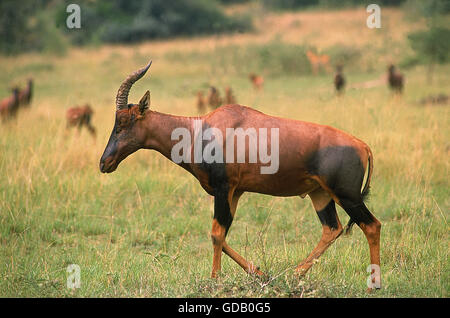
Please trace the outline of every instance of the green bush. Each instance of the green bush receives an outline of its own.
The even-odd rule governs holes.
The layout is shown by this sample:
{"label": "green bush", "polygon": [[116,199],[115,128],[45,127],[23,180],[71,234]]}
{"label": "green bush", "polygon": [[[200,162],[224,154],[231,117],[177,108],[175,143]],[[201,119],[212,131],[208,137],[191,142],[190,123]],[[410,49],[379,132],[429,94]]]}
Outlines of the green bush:
{"label": "green bush", "polygon": [[[240,76],[247,76],[252,72],[262,73],[272,77],[288,75],[297,76],[312,74],[312,69],[309,61],[306,55],[308,49],[315,51],[314,48],[301,45],[291,44],[278,41],[273,41],[266,44],[233,45],[223,46],[212,51],[195,51],[187,53],[171,52],[166,54],[165,58],[175,63],[190,64],[205,64],[211,66],[211,72],[215,74],[236,74]],[[338,46],[330,48],[322,53],[330,55],[330,67],[339,63],[346,65],[346,70],[353,70],[361,67],[361,63],[362,51],[351,47],[343,47]]]}
{"label": "green bush", "polygon": [[402,63],[411,66],[419,64],[428,64],[428,80],[431,84],[435,65],[440,64],[448,63],[450,55],[450,30],[448,27],[448,14],[450,11],[450,2],[447,0],[416,1],[410,0],[407,4],[410,9],[411,18],[424,18],[427,24],[427,29],[408,34],[408,39],[415,55],[407,57]]}
{"label": "green bush", "polygon": [[12,0],[1,0],[0,5],[0,53],[7,54],[15,54],[32,50],[64,53],[69,43],[80,45],[105,42],[114,43],[128,43],[142,41],[147,39],[162,38],[231,32],[242,32],[252,29],[251,19],[246,16],[239,17],[226,15],[218,2],[207,0],[152,0],[143,2],[124,0],[98,1],[86,0],[80,0],[76,2],[81,7],[81,29],[69,29],[66,25],[67,14],[66,7],[74,1],[68,0],[59,2],[48,0],[25,1],[20,3]]}
{"label": "green bush", "polygon": [[[155,0],[143,2],[134,2],[122,0],[103,2],[79,1],[82,13],[82,28],[70,30],[63,28],[74,44],[85,44],[97,39],[101,42],[116,43],[129,43],[141,41],[147,39],[161,38],[230,32],[241,32],[250,30],[252,26],[251,21],[248,17],[232,17],[225,15],[216,2],[204,0],[174,0],[170,1],[160,0]],[[58,10],[58,25],[64,25],[66,17],[65,8],[68,2]]]}
{"label": "green bush", "polygon": [[10,0],[5,0],[0,2],[0,51],[5,54],[14,54],[18,52],[30,50],[35,44],[33,40],[33,30],[29,22],[30,22],[28,18],[33,12],[33,7],[31,2],[25,2],[19,6],[16,1]]}
{"label": "green bush", "polygon": [[413,49],[418,55],[431,62],[440,64],[445,63],[449,61],[450,51],[450,29],[442,27],[433,27],[428,30],[415,32],[408,35],[408,38]]}
{"label": "green bush", "polygon": [[361,50],[354,47],[351,47],[340,45],[337,46],[334,46],[327,49],[327,50],[324,52],[330,56],[331,62],[333,65],[340,64],[348,65],[349,64],[354,64],[358,62],[362,55]]}
{"label": "green bush", "polygon": [[[333,0],[261,0],[264,6],[271,9],[284,10],[303,9],[315,6],[335,8],[349,7],[356,6],[366,6],[375,2],[372,0],[343,0],[339,1]],[[398,6],[402,4],[406,0],[380,0],[375,3],[381,6]]]}
{"label": "green bush", "polygon": [[301,9],[317,5],[319,4],[319,0],[262,0],[262,3],[267,7],[273,9],[288,10],[297,9]]}
{"label": "green bush", "polygon": [[272,76],[289,75],[298,75],[311,73],[311,68],[306,56],[307,47],[300,45],[296,45],[274,41],[266,44],[250,44],[245,46],[237,45],[230,45],[218,48],[211,52],[197,51],[186,53],[173,52],[166,54],[165,58],[176,63],[181,63],[185,64],[194,63],[201,63],[211,65],[212,70],[215,74],[220,73],[232,73],[247,77],[249,73],[254,72],[269,74]]}

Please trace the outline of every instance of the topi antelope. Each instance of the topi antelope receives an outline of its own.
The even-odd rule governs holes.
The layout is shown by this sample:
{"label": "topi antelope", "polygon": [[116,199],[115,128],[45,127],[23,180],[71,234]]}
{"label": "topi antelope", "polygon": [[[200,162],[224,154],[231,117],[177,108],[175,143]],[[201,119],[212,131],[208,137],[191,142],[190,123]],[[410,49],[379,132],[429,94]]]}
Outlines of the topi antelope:
{"label": "topi antelope", "polygon": [[337,65],[336,68],[336,73],[334,77],[334,85],[337,93],[340,94],[344,91],[345,85],[346,83],[345,78],[342,72],[343,67],[341,66],[343,65]]}
{"label": "topi antelope", "polygon": [[93,137],[96,138],[96,129],[92,126],[91,122],[91,118],[93,114],[93,111],[89,104],[87,104],[81,107],[76,106],[68,109],[66,113],[66,120],[67,118],[66,128],[68,129],[72,127],[78,127],[79,132],[84,125]]}
{"label": "topi antelope", "polygon": [[[368,191],[373,169],[373,159],[371,150],[364,142],[346,133],[328,126],[270,116],[248,107],[237,105],[225,105],[202,117],[184,117],[160,113],[150,109],[150,92],[146,92],[138,104],[128,104],[128,96],[131,86],[146,73],[152,62],[128,76],[117,91],[115,121],[112,132],[99,164],[100,172],[110,173],[116,170],[121,161],[139,149],[153,149],[172,161],[173,150],[178,141],[174,139],[174,131],[181,129],[190,132],[194,146],[182,154],[189,158],[196,157],[195,144],[206,152],[216,142],[215,137],[221,135],[228,137],[214,152],[224,154],[238,147],[234,142],[236,135],[224,134],[231,129],[243,131],[244,147],[249,156],[256,142],[251,131],[271,129],[271,138],[265,138],[266,146],[272,153],[278,149],[279,166],[275,173],[261,173],[260,168],[267,164],[261,157],[254,163],[228,161],[223,158],[214,161],[198,160],[177,163],[195,177],[206,192],[214,197],[214,211],[211,234],[213,248],[212,277],[217,277],[221,269],[222,251],[240,265],[246,272],[262,275],[260,270],[241,256],[227,244],[226,237],[235,215],[239,199],[245,191],[283,197],[298,196],[303,198],[308,195],[322,225],[322,238],[306,259],[298,265],[295,271],[303,276],[319,257],[344,232],[336,211],[335,203],[339,204],[350,217],[347,230],[355,223],[362,229],[369,243],[371,266],[375,271],[372,276],[372,282],[379,282],[375,287],[380,288],[380,234],[381,224],[362,202]],[[204,134],[211,129],[216,132],[213,139],[197,141],[195,132]],[[273,138],[273,131],[277,131],[278,139]],[[245,143],[247,137],[254,142]],[[367,178],[363,178],[367,169]],[[259,143],[263,139],[260,134]]]}
{"label": "topi antelope", "polygon": [[404,82],[404,78],[402,74],[396,70],[396,67],[392,64],[388,66],[388,83],[390,88],[396,93],[402,93],[403,89]]}
{"label": "topi antelope", "polygon": [[12,88],[12,95],[8,97],[7,97],[0,101],[0,115],[4,121],[5,120],[15,117],[17,113],[19,106],[19,90],[17,87],[13,87],[15,88]]}
{"label": "topi antelope", "polygon": [[257,75],[253,73],[250,73],[249,76],[249,78],[253,85],[254,89],[258,90],[262,90],[263,89],[264,79],[262,76]]}
{"label": "topi antelope", "polygon": [[200,91],[198,91],[197,94],[197,108],[199,113],[203,113],[205,109],[206,103],[202,92]]}
{"label": "topi antelope", "polygon": [[443,104],[447,104],[449,101],[450,100],[448,95],[441,93],[437,95],[430,95],[421,99],[420,102],[423,105],[432,105]]}
{"label": "topi antelope", "polygon": [[208,97],[208,103],[213,109],[217,108],[222,105],[222,99],[221,99],[219,91],[213,86],[211,86],[210,89]]}
{"label": "topi antelope", "polygon": [[225,104],[235,104],[236,102],[236,100],[233,94],[231,87],[227,86],[225,89]]}
{"label": "topi antelope", "polygon": [[309,49],[306,53],[308,59],[311,65],[313,72],[314,75],[317,75],[318,72],[320,67],[324,67],[327,72],[330,72],[330,68],[329,63],[330,59],[328,55],[324,54],[322,55],[316,54],[310,50]]}
{"label": "topi antelope", "polygon": [[33,93],[33,81],[30,77],[27,82],[27,87],[20,91],[19,94],[19,104],[26,107],[30,105]]}

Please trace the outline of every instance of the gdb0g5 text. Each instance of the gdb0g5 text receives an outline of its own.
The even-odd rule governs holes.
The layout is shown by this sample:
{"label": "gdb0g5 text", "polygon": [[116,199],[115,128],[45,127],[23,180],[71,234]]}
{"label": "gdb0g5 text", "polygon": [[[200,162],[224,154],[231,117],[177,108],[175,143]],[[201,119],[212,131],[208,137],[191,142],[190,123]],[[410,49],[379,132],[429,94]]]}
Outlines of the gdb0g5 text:
{"label": "gdb0g5 text", "polygon": [[271,311],[270,303],[253,303],[251,302],[247,303],[243,302],[232,302],[228,303],[229,302],[222,304],[222,311],[226,313],[233,313],[237,312],[246,313],[266,313]]}

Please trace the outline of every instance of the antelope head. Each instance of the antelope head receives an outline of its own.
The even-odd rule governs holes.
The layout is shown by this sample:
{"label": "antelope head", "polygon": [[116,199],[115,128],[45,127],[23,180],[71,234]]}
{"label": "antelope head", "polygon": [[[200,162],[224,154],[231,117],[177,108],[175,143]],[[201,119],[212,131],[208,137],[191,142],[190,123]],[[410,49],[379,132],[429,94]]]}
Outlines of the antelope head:
{"label": "antelope head", "polygon": [[143,77],[149,68],[152,62],[150,61],[146,66],[129,75],[121,85],[117,93],[116,100],[116,106],[115,123],[109,139],[108,143],[100,160],[100,171],[104,173],[110,173],[115,171],[120,162],[128,156],[143,147],[145,141],[145,137],[143,119],[150,104],[150,93],[148,90],[141,99],[138,104],[128,104],[128,98],[129,92],[133,84],[138,80]]}

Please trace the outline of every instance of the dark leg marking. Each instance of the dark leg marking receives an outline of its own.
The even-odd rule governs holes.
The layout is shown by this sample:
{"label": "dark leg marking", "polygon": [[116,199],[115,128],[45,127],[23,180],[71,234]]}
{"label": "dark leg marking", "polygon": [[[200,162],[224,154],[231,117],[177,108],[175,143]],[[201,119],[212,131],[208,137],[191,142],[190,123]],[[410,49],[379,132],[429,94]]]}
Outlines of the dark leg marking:
{"label": "dark leg marking", "polygon": [[214,219],[216,219],[220,225],[222,225],[225,229],[225,235],[227,234],[228,230],[232,224],[233,218],[231,214],[230,206],[228,200],[228,185],[224,187],[226,189],[215,189],[214,198],[215,196],[214,205]]}
{"label": "dark leg marking", "polygon": [[362,223],[368,225],[368,224],[372,224],[375,220],[375,219],[371,212],[370,212],[362,201],[358,203],[354,203],[354,202],[347,199],[345,199],[339,198],[342,205],[344,209],[350,217],[350,219],[359,225]]}
{"label": "dark leg marking", "polygon": [[[228,200],[228,196],[230,188],[226,171],[225,161],[222,157],[222,163],[218,162],[206,163],[208,162],[203,161],[199,164],[201,169],[207,173],[209,185],[214,189],[214,217],[218,222],[221,225],[225,228],[225,236],[233,220],[230,207]],[[205,147],[208,143],[215,142],[214,139],[210,141],[203,140],[202,145],[202,155]],[[204,122],[202,128],[203,132],[211,126]]]}
{"label": "dark leg marking", "polygon": [[334,200],[330,200],[330,201],[326,207],[321,210],[317,212],[319,219],[322,224],[322,225],[327,226],[334,230],[338,229],[338,222],[337,215],[335,207],[335,203]]}

